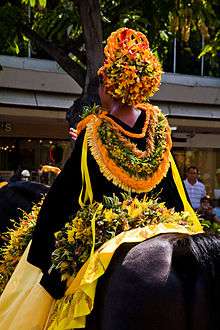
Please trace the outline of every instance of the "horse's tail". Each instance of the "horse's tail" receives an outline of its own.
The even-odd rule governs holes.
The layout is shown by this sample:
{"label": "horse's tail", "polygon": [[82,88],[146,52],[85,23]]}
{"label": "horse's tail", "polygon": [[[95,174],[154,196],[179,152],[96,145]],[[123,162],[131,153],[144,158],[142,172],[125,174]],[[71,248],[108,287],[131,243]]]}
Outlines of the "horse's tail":
{"label": "horse's tail", "polygon": [[[203,309],[205,315],[208,315],[207,324],[207,329],[214,330],[220,329],[220,315],[219,310],[220,288],[220,235],[208,234],[199,234],[191,236],[184,236],[174,242],[173,259],[173,264],[176,271],[184,286],[185,295],[187,306],[190,316],[189,324],[195,323],[200,317],[203,318]],[[191,307],[193,306],[197,306],[200,305],[196,310]],[[192,309],[194,314],[191,314]]]}

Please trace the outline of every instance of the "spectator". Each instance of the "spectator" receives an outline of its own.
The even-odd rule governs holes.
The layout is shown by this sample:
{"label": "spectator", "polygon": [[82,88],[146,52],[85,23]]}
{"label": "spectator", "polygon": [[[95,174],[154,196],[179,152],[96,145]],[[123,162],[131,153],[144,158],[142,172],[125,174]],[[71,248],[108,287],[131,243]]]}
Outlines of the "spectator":
{"label": "spectator", "polygon": [[22,171],[21,174],[21,180],[24,181],[29,181],[30,179],[30,172],[26,169]]}
{"label": "spectator", "polygon": [[200,199],[206,195],[206,190],[204,184],[199,181],[198,180],[198,169],[194,166],[190,166],[187,170],[187,176],[185,180],[184,179],[184,184],[189,197],[189,199],[193,208],[196,210],[200,207]]}
{"label": "spectator", "polygon": [[208,195],[201,198],[200,202],[200,206],[197,211],[200,216],[205,220],[207,220],[211,222],[215,222],[220,223],[220,219],[217,217],[214,211],[211,198]]}

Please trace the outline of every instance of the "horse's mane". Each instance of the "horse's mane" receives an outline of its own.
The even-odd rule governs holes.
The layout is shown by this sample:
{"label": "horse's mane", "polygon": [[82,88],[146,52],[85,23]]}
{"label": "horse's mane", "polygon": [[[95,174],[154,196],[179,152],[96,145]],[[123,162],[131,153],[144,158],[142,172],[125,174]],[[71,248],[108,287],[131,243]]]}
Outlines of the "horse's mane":
{"label": "horse's mane", "polygon": [[220,266],[220,235],[216,234],[210,234],[202,233],[204,234],[191,235],[193,236],[185,235],[180,235],[180,238],[174,241],[174,257],[183,256],[187,257],[191,256],[196,264],[200,267],[206,272],[210,273],[210,276],[214,276],[216,271]]}
{"label": "horse's mane", "polygon": [[33,206],[33,203],[39,202],[42,198],[44,194],[48,192],[49,187],[44,185],[40,183],[28,181],[15,181],[17,182],[12,182],[0,189],[0,220],[1,218],[0,227],[0,232],[2,233],[6,231],[8,227],[12,226],[10,219],[16,220],[16,222],[21,214],[20,208],[25,211],[29,212]]}
{"label": "horse's mane", "polygon": [[198,275],[202,284],[206,286],[207,294],[205,298],[208,302],[211,317],[209,323],[209,329],[215,330],[219,329],[220,320],[219,305],[220,280],[219,276],[220,272],[220,235],[214,234],[203,234],[205,233],[191,236],[185,235],[174,241],[173,250],[173,262],[174,268],[182,282],[186,285],[185,292],[188,297],[187,301],[193,300],[198,293],[200,289],[194,287],[195,283],[198,283]]}
{"label": "horse's mane", "polygon": [[214,234],[197,234],[199,235],[190,236],[192,252],[196,259],[199,264],[208,271],[212,273],[215,269],[215,268],[220,266],[220,235]]}

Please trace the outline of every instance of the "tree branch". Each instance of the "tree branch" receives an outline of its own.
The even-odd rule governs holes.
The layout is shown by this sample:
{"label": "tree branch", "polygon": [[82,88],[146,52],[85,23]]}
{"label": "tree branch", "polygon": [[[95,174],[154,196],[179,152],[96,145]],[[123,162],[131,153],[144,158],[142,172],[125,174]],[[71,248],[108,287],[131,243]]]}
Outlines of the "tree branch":
{"label": "tree branch", "polygon": [[83,46],[83,42],[82,38],[78,38],[73,40],[74,39],[67,38],[64,44],[63,48],[66,53],[70,53],[70,52],[78,58],[83,65],[86,65],[86,55],[85,50],[81,51],[79,50],[80,46]]}
{"label": "tree branch", "polygon": [[25,34],[25,36],[42,48],[61,66],[64,71],[66,71],[83,89],[85,82],[85,70],[78,64],[72,60],[71,59],[65,52],[51,42],[43,38],[37,33],[33,30],[27,25],[21,25],[20,29],[21,33]]}
{"label": "tree branch", "polygon": [[97,94],[98,90],[97,77],[97,72],[98,68],[102,65],[103,57],[103,50],[102,41],[103,41],[101,20],[99,0],[73,0],[78,7],[85,41],[86,52],[87,58],[87,68],[85,84],[84,89],[84,95],[91,94]]}

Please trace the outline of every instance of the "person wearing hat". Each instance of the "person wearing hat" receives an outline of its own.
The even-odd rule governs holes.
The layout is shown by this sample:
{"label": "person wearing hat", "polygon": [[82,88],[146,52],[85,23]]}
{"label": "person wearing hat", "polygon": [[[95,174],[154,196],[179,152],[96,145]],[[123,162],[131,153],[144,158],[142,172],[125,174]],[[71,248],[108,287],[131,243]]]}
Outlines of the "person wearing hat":
{"label": "person wearing hat", "polygon": [[[99,93],[102,105],[82,120],[77,127],[78,136],[75,147],[70,158],[66,163],[63,169],[54,182],[42,206],[34,233],[28,257],[28,261],[42,270],[45,275],[42,280],[43,286],[53,295],[60,298],[63,288],[58,286],[54,287],[53,280],[57,284],[57,275],[48,272],[51,266],[51,254],[54,248],[54,233],[60,229],[68,220],[70,216],[75,214],[80,207],[79,198],[83,183],[81,168],[87,166],[84,172],[88,172],[91,185],[90,195],[96,201],[102,201],[103,195],[109,196],[114,193],[118,196],[125,191],[135,194],[141,194],[145,193],[149,196],[158,196],[159,200],[165,203],[168,208],[173,208],[177,211],[184,210],[184,203],[173,176],[173,169],[170,151],[172,144],[170,130],[167,119],[158,107],[152,105],[148,100],[159,88],[162,71],[161,65],[155,55],[151,52],[147,38],[140,32],[126,28],[122,28],[110,34],[105,49],[105,62],[98,72],[100,84]],[[87,152],[87,163],[81,164],[81,154]]]}
{"label": "person wearing hat", "polygon": [[159,89],[161,78],[162,68],[157,58],[150,49],[148,40],[145,35],[140,32],[126,28],[121,28],[111,34],[104,51],[105,55],[105,60],[98,72],[100,81],[99,94],[101,101],[101,106],[92,110],[77,126],[77,137],[75,147],[69,159],[51,187],[45,199],[38,218],[27,259],[30,263],[41,270],[43,274],[40,284],[53,298],[60,299],[64,295],[66,283],[61,281],[59,272],[52,267],[51,255],[55,247],[55,233],[67,223],[85,203],[101,202],[104,196],[119,196],[123,193],[130,193],[132,197],[145,195],[156,198],[168,208],[177,211],[187,210],[192,216],[190,222],[184,229],[190,228],[195,233],[203,231],[200,224],[186,198],[180,177],[171,154],[171,131],[167,119],[160,109],[149,102],[149,98]]}
{"label": "person wearing hat", "polygon": [[[59,287],[52,284],[52,272],[48,277],[48,271],[51,266],[51,254],[55,245],[54,235],[68,220],[70,215],[76,214],[80,207],[78,202],[83,183],[81,172],[83,166],[83,173],[88,172],[91,186],[89,195],[96,201],[102,201],[103,195],[109,196],[115,193],[118,197],[123,192],[130,192],[134,194],[141,194],[145,193],[149,196],[156,196],[168,207],[180,211],[184,209],[183,202],[173,176],[171,156],[170,152],[172,144],[169,124],[166,118],[159,108],[147,101],[159,88],[162,71],[161,66],[156,56],[151,52],[147,38],[140,32],[125,28],[121,28],[110,35],[105,48],[105,62],[98,72],[100,84],[99,93],[102,105],[90,113],[78,124],[77,129],[78,138],[71,156],[58,176],[52,186],[41,209],[33,237],[28,257],[28,261],[42,270],[45,275],[42,279],[43,286],[58,298],[62,292],[62,287],[59,294]],[[87,153],[87,164],[81,162],[81,155]],[[54,271],[54,279],[57,284],[57,278]]]}

